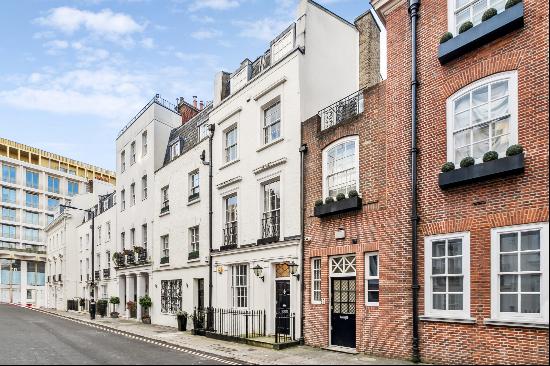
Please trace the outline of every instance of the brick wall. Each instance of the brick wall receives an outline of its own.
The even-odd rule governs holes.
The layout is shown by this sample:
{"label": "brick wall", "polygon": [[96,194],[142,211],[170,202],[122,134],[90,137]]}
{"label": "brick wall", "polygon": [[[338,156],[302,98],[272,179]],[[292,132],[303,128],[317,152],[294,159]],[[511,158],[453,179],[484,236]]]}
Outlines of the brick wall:
{"label": "brick wall", "polygon": [[[418,61],[419,91],[418,109],[419,185],[419,209],[420,219],[419,256],[421,290],[420,297],[420,314],[423,314],[423,249],[425,236],[463,231],[470,231],[471,299],[471,315],[477,322],[471,325],[433,322],[421,322],[421,356],[423,361],[445,363],[537,363],[548,364],[548,330],[488,325],[482,320],[490,318],[490,230],[495,227],[548,221],[548,7],[547,1],[525,1],[525,27],[442,66],[437,59],[437,50],[440,36],[447,30],[447,0],[423,1],[420,8]],[[526,171],[521,175],[471,184],[443,191],[438,187],[437,178],[441,166],[446,160],[446,99],[456,91],[481,78],[500,72],[518,70],[518,138],[526,152]],[[387,121],[408,121],[410,94],[410,34],[407,7],[406,2],[385,16],[388,35]],[[410,126],[408,122],[395,127],[409,130]]]}

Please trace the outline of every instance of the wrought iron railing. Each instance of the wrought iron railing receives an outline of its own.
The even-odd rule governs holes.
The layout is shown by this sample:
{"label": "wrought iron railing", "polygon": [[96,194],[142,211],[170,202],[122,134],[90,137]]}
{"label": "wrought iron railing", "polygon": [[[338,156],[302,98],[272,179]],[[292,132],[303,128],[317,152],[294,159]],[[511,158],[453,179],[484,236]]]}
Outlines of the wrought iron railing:
{"label": "wrought iron railing", "polygon": [[237,223],[238,222],[234,221],[233,222],[229,222],[225,224],[225,228],[223,229],[224,239],[224,246],[233,246],[237,245],[238,235],[238,228]]}
{"label": "wrought iron railing", "polygon": [[324,130],[351,118],[363,112],[364,110],[364,102],[363,89],[360,90],[321,110],[318,114],[321,120],[321,130]]}
{"label": "wrought iron railing", "polygon": [[147,253],[147,249],[145,248],[141,248],[138,252],[138,261],[139,263],[143,263],[147,262],[148,258]]}
{"label": "wrought iron railing", "polygon": [[103,269],[103,278],[106,279],[110,278],[110,270],[108,267],[107,269]]}
{"label": "wrought iron railing", "polygon": [[241,338],[247,338],[262,337],[266,336],[266,310],[247,310],[231,309],[209,308],[195,308],[193,316],[194,325],[194,330],[202,330],[230,337]]}
{"label": "wrought iron railing", "polygon": [[95,280],[100,280],[100,272],[101,271],[97,270],[95,272]]}
{"label": "wrought iron railing", "polygon": [[176,105],[168,101],[160,96],[160,94],[156,94],[140,111],[136,114],[118,134],[117,139],[144,113],[153,103],[156,103],[178,114],[179,114],[178,110]]}
{"label": "wrought iron railing", "polygon": [[276,211],[265,212],[263,213],[262,224],[262,238],[266,239],[267,238],[279,238],[280,234],[280,210],[274,210]]}
{"label": "wrought iron railing", "polygon": [[131,265],[135,264],[135,255],[133,251],[128,251],[126,254],[126,261],[127,265]]}
{"label": "wrought iron railing", "polygon": [[277,313],[275,319],[275,343],[282,343],[296,340],[295,335],[295,313]]}
{"label": "wrought iron railing", "polygon": [[116,257],[115,258],[115,267],[123,267],[125,266],[125,262],[124,255],[122,253],[118,253],[120,254]]}

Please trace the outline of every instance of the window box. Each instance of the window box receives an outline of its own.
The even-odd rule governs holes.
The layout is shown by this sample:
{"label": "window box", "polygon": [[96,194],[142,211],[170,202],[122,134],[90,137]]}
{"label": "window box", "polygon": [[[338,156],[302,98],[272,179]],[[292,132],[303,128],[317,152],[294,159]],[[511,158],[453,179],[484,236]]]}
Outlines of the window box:
{"label": "window box", "polygon": [[362,207],[362,199],[359,197],[352,197],[343,200],[321,205],[314,208],[314,216],[319,217],[323,217],[331,215],[344,213],[352,211],[360,210]]}
{"label": "window box", "polygon": [[169,212],[169,205],[166,205],[162,207],[160,211],[161,216],[162,215],[165,214]]}
{"label": "window box", "polygon": [[272,237],[260,238],[262,239],[257,239],[257,245],[261,245],[266,244],[278,242],[280,239],[280,237],[278,236],[270,236]]}
{"label": "window box", "polygon": [[513,31],[522,28],[524,24],[524,6],[522,1],[520,3],[510,8],[475,26],[469,30],[439,45],[438,52],[438,59],[442,65],[447,63],[471,51],[488,43]]}
{"label": "window box", "polygon": [[194,193],[196,194],[192,194],[188,196],[188,202],[190,202],[196,200],[200,197],[200,193]]}
{"label": "window box", "polygon": [[484,163],[478,164],[464,168],[462,168],[452,171],[439,174],[439,185],[441,189],[445,189],[457,186],[504,176],[522,173],[524,170],[524,153],[516,155],[502,158]]}
{"label": "window box", "polygon": [[220,246],[220,251],[231,250],[231,249],[235,249],[237,248],[237,244],[230,244],[226,245]]}
{"label": "window box", "polygon": [[192,260],[200,258],[199,257],[199,251],[191,251],[193,252],[189,252],[188,256],[188,260]]}
{"label": "window box", "polygon": [[169,262],[169,257],[165,256],[167,257],[164,257],[160,258],[160,264],[168,264]]}

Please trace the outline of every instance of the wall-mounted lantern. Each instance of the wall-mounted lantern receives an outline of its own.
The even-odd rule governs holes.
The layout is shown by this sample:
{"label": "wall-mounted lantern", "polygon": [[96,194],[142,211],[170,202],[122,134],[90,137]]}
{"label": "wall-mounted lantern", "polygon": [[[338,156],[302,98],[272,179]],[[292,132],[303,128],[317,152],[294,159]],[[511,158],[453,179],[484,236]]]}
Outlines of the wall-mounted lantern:
{"label": "wall-mounted lantern", "polygon": [[264,281],[263,270],[263,269],[258,263],[256,266],[252,268],[255,275],[263,281]]}
{"label": "wall-mounted lantern", "polygon": [[298,267],[298,263],[297,265],[294,261],[288,264],[289,267],[289,271],[291,275],[297,278],[298,281],[300,279],[300,275],[301,274],[297,273]]}

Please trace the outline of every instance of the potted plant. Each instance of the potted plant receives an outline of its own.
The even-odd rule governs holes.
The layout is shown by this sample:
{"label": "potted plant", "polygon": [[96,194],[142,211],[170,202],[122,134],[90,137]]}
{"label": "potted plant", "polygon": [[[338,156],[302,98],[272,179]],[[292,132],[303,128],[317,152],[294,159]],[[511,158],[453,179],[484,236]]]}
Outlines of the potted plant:
{"label": "potted plant", "polygon": [[139,298],[139,303],[142,308],[143,311],[142,316],[142,322],[146,324],[151,324],[151,319],[148,310],[152,305],[152,301],[149,295],[145,295]]}
{"label": "potted plant", "polygon": [[177,311],[176,314],[178,326],[178,331],[186,331],[187,329],[187,323],[188,313],[184,311]]}
{"label": "potted plant", "polygon": [[81,308],[81,310],[83,310],[85,306],[85,300],[84,298],[80,298],[79,303],[79,304]]}
{"label": "potted plant", "polygon": [[107,313],[108,304],[108,300],[104,299],[101,299],[97,301],[97,309],[98,313],[101,317],[105,317]]}
{"label": "potted plant", "polygon": [[130,317],[132,318],[136,318],[136,312],[137,306],[136,308],[136,303],[132,301],[128,301],[126,305],[127,305],[127,309],[128,309],[130,313]]}
{"label": "potted plant", "polygon": [[116,310],[117,305],[120,304],[120,300],[119,297],[113,296],[112,296],[109,301],[109,303],[113,304],[113,310],[110,314],[111,318],[118,318],[119,314]]}

